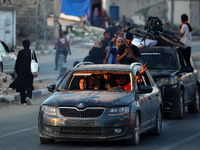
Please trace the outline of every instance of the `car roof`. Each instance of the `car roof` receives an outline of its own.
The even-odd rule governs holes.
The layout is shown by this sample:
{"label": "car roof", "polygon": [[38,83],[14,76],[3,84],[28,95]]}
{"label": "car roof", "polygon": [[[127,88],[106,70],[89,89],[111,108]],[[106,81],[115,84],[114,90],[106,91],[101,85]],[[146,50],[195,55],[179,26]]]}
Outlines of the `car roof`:
{"label": "car roof", "polygon": [[95,64],[91,65],[79,65],[79,66],[72,69],[71,71],[75,71],[73,72],[80,71],[114,71],[115,73],[115,71],[119,72],[117,71],[122,72],[130,72],[133,70],[129,67],[131,67],[131,65],[117,64]]}

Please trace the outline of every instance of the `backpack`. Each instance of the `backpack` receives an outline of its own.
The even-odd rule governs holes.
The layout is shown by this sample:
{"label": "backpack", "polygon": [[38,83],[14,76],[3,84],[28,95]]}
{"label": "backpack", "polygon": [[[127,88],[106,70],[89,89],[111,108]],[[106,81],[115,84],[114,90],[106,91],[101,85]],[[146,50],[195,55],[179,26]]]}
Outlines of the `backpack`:
{"label": "backpack", "polygon": [[145,25],[144,29],[150,31],[154,31],[156,34],[158,31],[162,31],[163,29],[163,24],[161,20],[157,17],[152,17],[152,16],[148,18],[148,20],[145,24]]}

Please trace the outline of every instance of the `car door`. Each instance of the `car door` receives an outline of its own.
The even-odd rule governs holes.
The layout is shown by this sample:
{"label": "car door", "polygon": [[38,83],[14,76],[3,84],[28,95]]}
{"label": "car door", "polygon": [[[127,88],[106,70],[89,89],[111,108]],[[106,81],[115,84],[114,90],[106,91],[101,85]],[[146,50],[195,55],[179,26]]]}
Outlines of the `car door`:
{"label": "car door", "polygon": [[147,85],[152,87],[153,89],[154,90],[150,93],[151,95],[151,125],[154,125],[156,120],[156,117],[159,106],[161,99],[161,94],[159,89],[154,81],[152,77],[148,71],[146,71],[144,75],[147,77],[145,77]]}
{"label": "car door", "polygon": [[[184,72],[180,74],[180,76],[179,81],[180,79],[183,83],[184,89],[184,99],[185,103],[188,103],[186,102],[191,101],[195,90],[194,81],[193,82],[194,74],[191,72]],[[183,57],[181,53],[178,53],[181,66],[181,68],[187,67],[186,66],[186,64]]]}
{"label": "car door", "polygon": [[[152,107],[152,93],[142,93],[138,94],[139,95],[139,99],[138,101],[140,105],[141,113],[141,121],[142,129],[148,128],[149,127],[151,123]],[[140,87],[146,85],[147,85],[146,80],[148,79],[145,79],[145,75],[144,75],[139,79],[137,80],[138,92],[139,93]]]}

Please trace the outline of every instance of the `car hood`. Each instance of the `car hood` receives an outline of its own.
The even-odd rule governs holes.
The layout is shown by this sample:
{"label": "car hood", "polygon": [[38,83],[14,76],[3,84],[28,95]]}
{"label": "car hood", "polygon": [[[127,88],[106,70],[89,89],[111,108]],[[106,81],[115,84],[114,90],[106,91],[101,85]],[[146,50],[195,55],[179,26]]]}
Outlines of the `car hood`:
{"label": "car hood", "polygon": [[173,75],[173,73],[177,72],[175,71],[177,70],[161,70],[153,69],[149,69],[149,71],[153,78],[162,77],[169,77]]}
{"label": "car hood", "polygon": [[46,105],[59,106],[78,106],[79,103],[84,103],[85,107],[92,106],[102,106],[106,107],[115,106],[126,106],[134,100],[134,94],[130,92],[112,92],[86,91],[81,91],[77,92],[56,92],[45,101],[42,103]]}

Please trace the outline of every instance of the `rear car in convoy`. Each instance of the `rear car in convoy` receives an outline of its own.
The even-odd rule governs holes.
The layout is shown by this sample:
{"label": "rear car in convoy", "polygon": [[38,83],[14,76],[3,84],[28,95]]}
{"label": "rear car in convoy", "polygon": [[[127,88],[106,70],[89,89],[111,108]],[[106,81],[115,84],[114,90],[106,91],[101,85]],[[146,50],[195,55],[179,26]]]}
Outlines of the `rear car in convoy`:
{"label": "rear car in convoy", "polygon": [[184,118],[185,106],[187,106],[190,113],[199,113],[199,85],[198,72],[195,68],[191,58],[191,63],[192,67],[190,66],[186,66],[185,62],[181,53],[176,47],[164,46],[155,46],[153,47],[145,47],[141,49],[141,58],[140,58],[143,63],[147,62],[147,67],[150,73],[159,87],[162,93],[162,97],[164,109],[164,111],[169,111],[172,118]]}
{"label": "rear car in convoy", "polygon": [[0,41],[0,72],[4,73],[9,74],[14,78],[16,77],[15,69],[16,55],[13,53],[11,53],[15,51],[13,49],[9,49],[7,45],[2,41]]}
{"label": "rear car in convoy", "polygon": [[[123,140],[125,143],[133,145],[138,145],[140,140],[140,134],[146,132],[151,133],[156,135],[160,135],[162,130],[162,108],[163,110],[161,95],[160,91],[147,69],[141,78],[136,81],[136,75],[141,69],[141,63],[134,63],[130,65],[108,64],[102,64],[96,65],[92,64],[88,65],[84,64],[79,64],[74,68],[68,72],[58,85],[52,84],[47,87],[49,91],[53,92],[55,93],[44,101],[40,108],[38,118],[38,126],[40,142],[43,143],[52,143],[56,140],[61,140],[106,141]],[[131,86],[131,91],[126,91],[122,88],[118,87],[116,80],[121,75],[125,77],[128,82]],[[83,77],[87,79],[91,88],[87,88],[86,90],[81,90],[78,88],[79,84],[79,80]],[[108,82],[111,86],[111,89],[107,87]]]}

